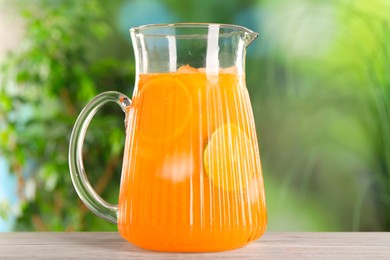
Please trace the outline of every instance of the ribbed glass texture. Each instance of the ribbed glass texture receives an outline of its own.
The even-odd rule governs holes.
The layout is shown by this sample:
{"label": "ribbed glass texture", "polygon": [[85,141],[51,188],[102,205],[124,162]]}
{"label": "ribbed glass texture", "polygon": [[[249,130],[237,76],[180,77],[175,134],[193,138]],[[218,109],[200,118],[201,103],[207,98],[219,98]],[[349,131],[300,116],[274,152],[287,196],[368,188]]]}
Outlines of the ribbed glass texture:
{"label": "ribbed glass texture", "polygon": [[127,131],[118,210],[118,228],[123,237],[142,248],[164,251],[191,252],[218,251],[240,247],[260,237],[265,231],[267,220],[264,189],[256,131],[250,101],[245,82],[245,47],[258,35],[242,27],[224,25],[190,24],[138,27],[131,31],[137,66],[137,79],[132,102],[127,111]]}

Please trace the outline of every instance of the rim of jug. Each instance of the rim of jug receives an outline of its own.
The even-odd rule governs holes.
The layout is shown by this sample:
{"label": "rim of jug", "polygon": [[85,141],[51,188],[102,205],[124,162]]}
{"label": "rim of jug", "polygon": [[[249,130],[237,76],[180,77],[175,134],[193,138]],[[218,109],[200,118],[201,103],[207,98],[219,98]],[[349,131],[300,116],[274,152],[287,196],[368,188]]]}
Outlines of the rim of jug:
{"label": "rim of jug", "polygon": [[243,26],[231,24],[215,23],[163,23],[161,24],[150,24],[134,27],[129,30],[132,35],[142,34],[149,37],[161,37],[174,36],[181,39],[186,38],[202,37],[207,37],[207,33],[197,34],[189,33],[191,34],[179,34],[167,33],[167,31],[163,31],[160,33],[155,31],[155,29],[167,29],[169,30],[175,28],[190,28],[194,29],[198,28],[203,29],[201,28],[207,29],[212,27],[222,29],[227,31],[220,34],[220,38],[222,36],[229,36],[238,34],[242,34],[247,40],[247,45],[249,45],[253,40],[259,36],[259,34]]}

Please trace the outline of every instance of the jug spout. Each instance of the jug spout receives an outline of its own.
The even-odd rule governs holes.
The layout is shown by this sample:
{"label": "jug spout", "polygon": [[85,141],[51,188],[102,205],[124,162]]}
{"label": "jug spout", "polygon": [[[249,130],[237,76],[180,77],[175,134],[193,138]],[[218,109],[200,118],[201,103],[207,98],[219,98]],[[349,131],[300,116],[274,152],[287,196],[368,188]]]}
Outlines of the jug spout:
{"label": "jug spout", "polygon": [[243,29],[245,30],[243,39],[246,47],[248,47],[259,35],[259,34],[246,28]]}

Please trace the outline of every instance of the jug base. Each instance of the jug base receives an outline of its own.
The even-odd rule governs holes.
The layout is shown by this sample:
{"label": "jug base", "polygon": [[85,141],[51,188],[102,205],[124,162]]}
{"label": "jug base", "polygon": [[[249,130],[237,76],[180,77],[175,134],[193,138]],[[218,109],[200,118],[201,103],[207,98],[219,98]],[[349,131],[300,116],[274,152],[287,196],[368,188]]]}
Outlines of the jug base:
{"label": "jug base", "polygon": [[128,240],[127,241],[140,248],[146,250],[160,252],[183,253],[192,253],[219,252],[232,250],[236,249],[241,248],[249,244],[254,241],[238,244],[232,245],[226,246],[227,245],[221,246],[209,246],[185,245],[187,246],[179,245],[163,244],[155,245],[151,246],[150,244],[145,244],[136,242],[136,243]]}
{"label": "jug base", "polygon": [[217,252],[231,250],[243,247],[260,238],[264,233],[266,228],[258,230],[259,232],[251,233],[253,232],[231,233],[227,232],[223,235],[219,234],[217,236],[214,234],[199,234],[196,232],[189,234],[178,235],[176,236],[168,231],[163,237],[147,232],[131,232],[121,233],[121,236],[129,242],[136,246],[146,250],[165,252],[184,252],[188,253],[201,252]]}

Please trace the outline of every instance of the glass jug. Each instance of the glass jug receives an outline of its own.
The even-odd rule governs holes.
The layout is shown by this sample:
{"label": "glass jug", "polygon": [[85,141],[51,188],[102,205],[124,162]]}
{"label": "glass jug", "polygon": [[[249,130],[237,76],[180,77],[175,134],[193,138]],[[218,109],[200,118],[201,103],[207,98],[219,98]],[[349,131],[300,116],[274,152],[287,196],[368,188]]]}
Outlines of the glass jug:
{"label": "glass jug", "polygon": [[[80,114],[75,124],[70,141],[69,156],[70,173],[77,193],[90,210],[99,216],[117,224],[120,234],[131,243],[146,249],[176,252],[201,252],[226,250],[241,247],[258,238],[264,233],[267,223],[264,189],[257,138],[251,105],[245,82],[245,61],[246,47],[259,35],[243,27],[219,24],[191,24],[184,23],[141,26],[130,30],[136,60],[136,81],[132,100],[120,93],[111,91],[100,94],[91,101]],[[126,137],[118,205],[112,205],[105,201],[93,190],[85,174],[82,155],[83,143],[88,125],[99,108],[107,102],[116,102],[125,113]]]}

